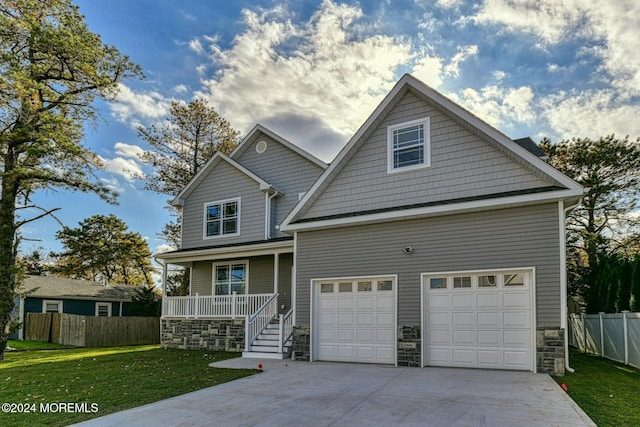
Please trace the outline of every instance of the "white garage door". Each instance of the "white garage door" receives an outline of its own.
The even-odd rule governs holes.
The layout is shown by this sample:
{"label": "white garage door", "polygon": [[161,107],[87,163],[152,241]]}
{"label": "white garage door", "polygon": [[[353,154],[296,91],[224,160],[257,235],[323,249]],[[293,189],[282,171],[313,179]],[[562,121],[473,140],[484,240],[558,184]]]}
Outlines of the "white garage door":
{"label": "white garage door", "polygon": [[423,320],[425,325],[424,360],[425,365],[437,366],[470,367],[525,370],[533,370],[534,343],[532,283],[531,270],[525,271],[504,271],[473,273],[423,274],[424,304]]}
{"label": "white garage door", "polygon": [[316,343],[315,360],[394,364],[396,351],[395,316],[395,289],[396,283],[394,277],[384,277],[380,278],[365,278],[337,280],[322,280],[314,281],[317,305],[314,309],[316,326]]}

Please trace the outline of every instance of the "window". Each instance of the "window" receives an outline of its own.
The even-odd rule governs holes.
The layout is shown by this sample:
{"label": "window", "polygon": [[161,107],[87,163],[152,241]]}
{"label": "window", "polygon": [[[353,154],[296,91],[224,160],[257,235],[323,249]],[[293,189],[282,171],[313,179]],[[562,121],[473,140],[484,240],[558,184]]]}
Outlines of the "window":
{"label": "window", "polygon": [[247,262],[235,262],[237,263],[223,264],[214,264],[214,295],[232,295],[234,292],[238,294],[245,294],[247,289]]}
{"label": "window", "polygon": [[454,282],[454,288],[471,288],[471,277],[469,276],[464,276],[460,277],[455,277],[453,278]]}
{"label": "window", "polygon": [[519,273],[515,273],[517,274],[505,274],[504,277],[504,286],[524,286],[524,275]]}
{"label": "window", "polygon": [[323,293],[333,293],[334,289],[334,284],[332,283],[322,283],[320,287],[320,292]]}
{"label": "window", "polygon": [[96,303],[96,311],[95,315],[101,317],[110,317],[112,314],[112,303]]}
{"label": "window", "polygon": [[368,281],[364,282],[358,282],[357,284],[357,288],[359,292],[367,292],[372,291],[372,282]]}
{"label": "window", "polygon": [[62,313],[63,311],[63,302],[59,300],[43,300],[42,311],[44,313]]}
{"label": "window", "polygon": [[447,287],[446,278],[441,277],[439,278],[431,278],[429,284],[430,282],[430,289],[443,289]]}
{"label": "window", "polygon": [[481,275],[479,276],[478,277],[478,287],[496,287],[496,283],[497,283],[495,275]]}
{"label": "window", "polygon": [[339,284],[339,292],[352,292],[352,282],[342,282],[340,283]]}
{"label": "window", "polygon": [[389,291],[393,290],[392,280],[385,280],[383,281],[378,281],[378,291]]}
{"label": "window", "polygon": [[240,199],[233,199],[224,201],[209,203],[205,205],[204,220],[204,234],[205,238],[217,237],[229,235],[237,235],[239,232],[239,215]]}
{"label": "window", "polygon": [[388,172],[397,172],[430,166],[430,122],[429,117],[387,127],[388,161]]}

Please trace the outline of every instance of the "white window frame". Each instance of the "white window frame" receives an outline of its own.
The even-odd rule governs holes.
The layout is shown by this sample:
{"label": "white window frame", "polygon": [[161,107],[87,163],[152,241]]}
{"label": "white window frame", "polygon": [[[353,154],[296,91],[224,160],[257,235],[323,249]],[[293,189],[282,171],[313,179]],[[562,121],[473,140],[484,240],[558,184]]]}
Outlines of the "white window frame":
{"label": "white window frame", "polygon": [[[99,308],[102,307],[107,307],[107,313],[108,313],[106,317],[111,317],[112,315],[112,303],[110,302],[96,302],[95,307],[95,316],[99,318]],[[101,316],[104,317],[106,316]]]}
{"label": "white window frame", "polygon": [[[396,173],[429,167],[431,161],[430,126],[430,117],[425,117],[420,119],[414,120],[393,125],[387,127],[387,173]],[[423,163],[399,167],[395,167],[394,162],[394,154],[396,151],[393,146],[393,135],[395,131],[418,125],[423,125],[423,139],[422,143],[423,153]]]}
{"label": "white window frame", "polygon": [[217,262],[213,263],[212,268],[212,290],[211,295],[216,295],[227,296],[232,295],[233,291],[231,285],[231,281],[229,281],[229,294],[216,294],[216,268],[219,266],[227,266],[238,265],[243,264],[245,272],[244,289],[244,293],[241,295],[247,295],[249,292],[249,263],[246,259],[244,260],[239,260],[224,262]]}
{"label": "white window frame", "polygon": [[47,304],[58,304],[58,313],[63,313],[63,301],[61,300],[43,300],[42,303],[42,313],[47,313],[46,308]]}
{"label": "white window frame", "polygon": [[[203,211],[203,239],[213,239],[236,236],[240,235],[241,211],[241,198],[232,198],[228,199],[205,203]],[[224,233],[223,217],[220,218],[220,234],[211,236],[207,235],[207,227],[208,223],[207,218],[207,211],[210,206],[215,205],[221,205],[221,215],[223,215],[224,209],[224,204],[231,202],[236,202],[236,231],[233,233]]]}

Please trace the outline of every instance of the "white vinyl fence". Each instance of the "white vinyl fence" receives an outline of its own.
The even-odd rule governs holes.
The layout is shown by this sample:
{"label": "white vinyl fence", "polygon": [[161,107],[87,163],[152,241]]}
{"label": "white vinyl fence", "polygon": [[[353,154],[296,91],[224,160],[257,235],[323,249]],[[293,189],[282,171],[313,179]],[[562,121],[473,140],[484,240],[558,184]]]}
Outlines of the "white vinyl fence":
{"label": "white vinyl fence", "polygon": [[610,314],[603,313],[587,315],[583,314],[570,314],[568,323],[569,329],[569,344],[584,352],[595,354],[624,364],[640,368],[640,313],[625,312]]}

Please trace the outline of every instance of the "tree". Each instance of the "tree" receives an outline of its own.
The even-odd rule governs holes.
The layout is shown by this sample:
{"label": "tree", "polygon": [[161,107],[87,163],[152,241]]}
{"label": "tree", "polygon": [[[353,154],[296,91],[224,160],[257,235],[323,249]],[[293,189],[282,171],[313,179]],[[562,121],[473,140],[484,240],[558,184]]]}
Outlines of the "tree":
{"label": "tree", "polygon": [[132,302],[129,306],[130,313],[135,316],[150,317],[161,317],[161,298],[152,287],[142,287],[137,289],[135,294],[132,298]]}
{"label": "tree", "polygon": [[44,253],[44,248],[40,247],[38,248],[34,248],[29,252],[18,256],[17,261],[18,266],[25,274],[30,275],[39,276],[46,275],[50,261]]}
{"label": "tree", "polygon": [[[140,159],[153,167],[153,173],[139,177],[145,182],[145,189],[174,197],[186,186],[216,152],[230,154],[237,144],[238,132],[232,128],[229,122],[218,114],[203,98],[187,103],[172,102],[168,119],[160,125],[154,125],[149,128],[139,127],[138,133],[153,149],[140,154]],[[188,290],[188,275],[183,271],[172,272],[166,287],[173,294],[182,295]],[[180,225],[179,220],[165,225],[163,235],[166,241],[178,249],[180,242]],[[170,206],[170,211],[179,218],[175,209]]]}
{"label": "tree", "polygon": [[81,221],[78,228],[65,227],[56,233],[56,237],[60,240],[65,250],[58,254],[54,254],[57,258],[55,265],[50,268],[53,273],[67,277],[124,284],[136,285],[145,284],[152,287],[150,258],[151,254],[146,241],[139,233],[129,231],[125,223],[112,214],[107,216],[98,214]]}
{"label": "tree", "polygon": [[[577,138],[562,141],[558,144],[552,144],[550,140],[545,138],[540,145],[548,157],[548,162],[557,169],[584,186],[588,190],[581,204],[569,214],[568,225],[569,259],[584,259],[587,268],[597,265],[600,254],[621,248],[625,243],[630,231],[639,225],[639,218],[629,214],[637,208],[640,197],[640,139],[631,142],[628,137],[617,139],[613,134],[594,141],[587,138]],[[582,278],[585,286],[596,286],[590,279],[596,276],[583,273]]]}
{"label": "tree", "polygon": [[116,96],[119,82],[142,75],[139,67],[114,47],[104,44],[98,36],[90,31],[78,9],[68,0],[3,0],[0,4],[0,291],[0,360],[4,355],[15,291],[20,279],[19,269],[16,265],[20,226],[52,213],[55,209],[42,209],[40,214],[30,218],[19,215],[34,207],[30,197],[36,190],[62,188],[95,193],[104,200],[114,202],[115,194],[94,178],[94,171],[102,166],[97,155],[82,145],[83,126],[96,118],[96,111],[92,104],[96,98],[111,100]]}

